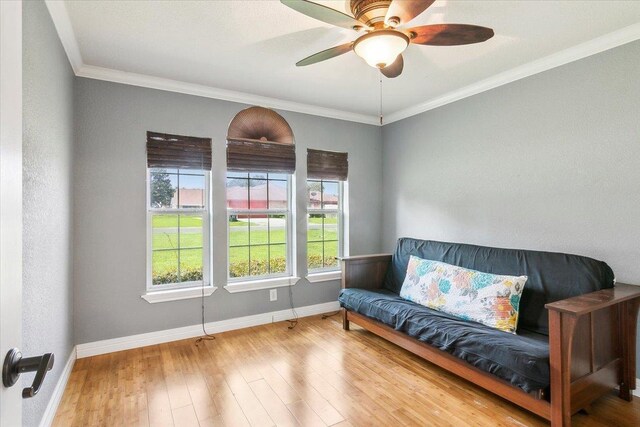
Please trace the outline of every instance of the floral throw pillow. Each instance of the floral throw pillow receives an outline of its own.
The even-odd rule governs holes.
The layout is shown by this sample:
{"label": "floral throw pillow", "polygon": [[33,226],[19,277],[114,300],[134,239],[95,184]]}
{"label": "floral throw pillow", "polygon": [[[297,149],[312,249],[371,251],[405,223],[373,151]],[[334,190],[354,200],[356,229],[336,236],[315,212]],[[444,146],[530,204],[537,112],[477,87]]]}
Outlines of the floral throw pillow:
{"label": "floral throw pillow", "polygon": [[441,262],[422,259],[411,255],[406,274],[400,293],[400,297],[436,310],[444,312],[466,320],[471,320],[507,332],[516,333],[520,298],[528,276],[513,276],[485,273]]}

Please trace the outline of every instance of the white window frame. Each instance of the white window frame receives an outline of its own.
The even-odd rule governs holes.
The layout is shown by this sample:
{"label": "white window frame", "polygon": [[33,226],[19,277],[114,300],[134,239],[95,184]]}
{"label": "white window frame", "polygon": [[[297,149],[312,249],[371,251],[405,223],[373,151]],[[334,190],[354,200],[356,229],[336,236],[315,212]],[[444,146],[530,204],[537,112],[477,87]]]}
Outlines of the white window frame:
{"label": "white window frame", "polygon": [[[150,197],[151,169],[147,168],[146,194],[147,220],[147,264],[146,295],[141,296],[150,303],[200,297],[201,292],[193,292],[194,288],[205,288],[205,296],[212,294],[215,289],[210,282],[211,236],[210,228],[211,222],[210,195],[210,187],[211,173],[207,170],[203,170],[205,184],[204,189],[204,208],[178,208],[174,209],[160,208],[151,208]],[[153,253],[153,214],[201,214],[203,219],[202,224],[203,241],[202,245],[203,259],[203,280],[178,283],[153,285],[152,269]]]}
{"label": "white window frame", "polygon": [[[231,293],[295,285],[299,278],[293,276],[293,264],[292,259],[293,255],[294,217],[292,211],[293,180],[291,174],[284,174],[287,178],[287,209],[241,209],[227,208],[226,220],[227,224],[227,286],[224,288]],[[285,215],[286,221],[286,236],[285,243],[286,265],[286,272],[269,274],[257,276],[230,277],[230,241],[231,227],[229,223],[229,217],[233,215],[276,215]],[[268,176],[269,172],[246,172],[249,173],[263,173]],[[225,176],[225,187],[228,178],[228,172]],[[284,175],[279,173],[275,174]]]}
{"label": "white window frame", "polygon": [[[311,283],[339,279],[341,276],[341,268],[339,264],[335,267],[324,267],[313,269],[309,269],[308,238],[308,227],[309,215],[314,214],[337,214],[338,228],[337,232],[338,238],[338,257],[344,257],[344,221],[345,217],[344,212],[344,181],[333,180],[315,179],[310,178],[306,180],[307,189],[309,182],[338,182],[338,210],[324,209],[309,209],[309,199],[306,203],[307,209],[306,222],[305,243],[307,247],[306,254],[307,278]],[[307,199],[308,197],[308,189],[307,191]]]}

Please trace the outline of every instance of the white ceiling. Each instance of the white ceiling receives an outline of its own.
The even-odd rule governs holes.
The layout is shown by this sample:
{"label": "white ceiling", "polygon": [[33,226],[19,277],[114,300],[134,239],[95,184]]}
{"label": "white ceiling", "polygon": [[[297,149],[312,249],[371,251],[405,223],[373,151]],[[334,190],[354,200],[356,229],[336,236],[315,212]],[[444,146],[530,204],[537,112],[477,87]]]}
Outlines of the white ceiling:
{"label": "white ceiling", "polygon": [[[212,88],[211,96],[232,99],[235,92],[273,98],[272,106],[304,111],[302,104],[329,109],[325,115],[374,122],[379,108],[379,73],[352,52],[308,67],[295,67],[297,61],[311,54],[355,39],[357,33],[329,25],[300,14],[274,0],[250,1],[66,1],[62,8],[48,0],[48,7],[77,74],[126,82],[128,77],[110,78],[114,70],[135,73],[132,83],[143,85],[147,75],[172,80],[168,86],[186,83],[205,91]],[[409,26],[437,23],[467,23],[494,28],[495,36],[483,44],[453,47],[410,46],[406,52],[404,73],[396,79],[383,79],[383,110],[386,116],[400,118],[479,91],[470,88],[485,86],[484,90],[521,77],[522,71],[529,67],[528,75],[640,37],[640,1],[467,1],[437,0],[428,10],[411,22]],[[342,11],[348,11],[348,0],[318,2]],[[270,104],[269,100],[257,98],[255,103]],[[591,41],[591,47],[577,46]],[[281,106],[275,100],[286,101]]]}

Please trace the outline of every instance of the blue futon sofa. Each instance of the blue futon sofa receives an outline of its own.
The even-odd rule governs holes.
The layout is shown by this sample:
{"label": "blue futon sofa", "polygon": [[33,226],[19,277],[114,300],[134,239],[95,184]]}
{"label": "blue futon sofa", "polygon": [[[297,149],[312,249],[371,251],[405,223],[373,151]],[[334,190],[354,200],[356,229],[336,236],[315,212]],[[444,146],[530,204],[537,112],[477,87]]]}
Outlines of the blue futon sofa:
{"label": "blue futon sofa", "polygon": [[[351,321],[551,421],[553,425],[570,425],[572,414],[587,407],[593,400],[619,386],[621,397],[631,401],[635,382],[635,333],[640,294],[640,287],[620,284],[614,285],[614,275],[607,263],[582,256],[558,253],[485,247],[472,245],[402,238],[398,243],[394,254],[342,258],[343,284],[339,299],[343,312],[343,326],[346,331]],[[521,300],[517,334],[511,334],[474,322],[458,318],[403,299],[399,296],[411,255],[489,273],[528,277]]]}

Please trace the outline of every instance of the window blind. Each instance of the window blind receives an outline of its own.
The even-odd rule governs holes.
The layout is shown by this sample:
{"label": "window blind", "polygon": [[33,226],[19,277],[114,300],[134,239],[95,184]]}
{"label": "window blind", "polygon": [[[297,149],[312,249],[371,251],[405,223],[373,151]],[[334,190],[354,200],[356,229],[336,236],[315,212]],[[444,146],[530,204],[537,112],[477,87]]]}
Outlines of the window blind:
{"label": "window blind", "polygon": [[346,181],[348,176],[348,153],[335,152],[311,149],[307,149],[307,178],[312,179],[320,179],[331,180]]}
{"label": "window blind", "polygon": [[274,111],[263,107],[253,106],[241,111],[234,117],[229,126],[227,140],[227,169],[231,171],[285,173],[290,174],[294,173],[296,160],[294,138],[292,130],[284,118]]}
{"label": "window blind", "polygon": [[269,142],[245,139],[232,139],[227,141],[227,169],[230,171],[284,173],[291,174],[295,172],[295,166],[296,158],[294,145],[274,142]]}
{"label": "window blind", "polygon": [[167,134],[152,132],[147,132],[147,164],[148,168],[170,168],[211,170],[212,159],[211,150],[211,139]]}

